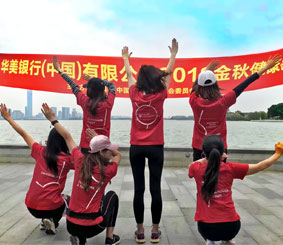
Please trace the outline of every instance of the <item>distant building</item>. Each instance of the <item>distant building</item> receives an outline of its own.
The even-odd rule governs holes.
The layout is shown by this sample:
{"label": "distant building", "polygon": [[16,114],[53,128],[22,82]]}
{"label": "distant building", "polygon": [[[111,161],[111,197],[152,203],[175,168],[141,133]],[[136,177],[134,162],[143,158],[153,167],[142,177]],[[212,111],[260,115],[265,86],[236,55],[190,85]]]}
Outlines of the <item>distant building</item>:
{"label": "distant building", "polygon": [[72,119],[74,119],[78,118],[78,114],[75,108],[73,108],[72,111],[72,116],[71,114]]}
{"label": "distant building", "polygon": [[31,119],[32,117],[32,90],[27,90],[27,106],[25,108],[25,118],[27,119]]}
{"label": "distant building", "polygon": [[24,117],[25,116],[23,112],[19,110],[14,110],[13,112],[12,110],[11,117],[15,120],[22,120]]}
{"label": "distant building", "polygon": [[58,119],[62,119],[62,111],[59,111],[58,114]]}
{"label": "distant building", "polygon": [[44,119],[45,118],[43,114],[42,113],[38,113],[35,117],[37,119]]}
{"label": "distant building", "polygon": [[53,111],[55,115],[56,118],[57,116],[57,107],[51,107],[51,108]]}
{"label": "distant building", "polygon": [[62,119],[64,120],[68,120],[70,116],[70,108],[68,107],[62,107]]}

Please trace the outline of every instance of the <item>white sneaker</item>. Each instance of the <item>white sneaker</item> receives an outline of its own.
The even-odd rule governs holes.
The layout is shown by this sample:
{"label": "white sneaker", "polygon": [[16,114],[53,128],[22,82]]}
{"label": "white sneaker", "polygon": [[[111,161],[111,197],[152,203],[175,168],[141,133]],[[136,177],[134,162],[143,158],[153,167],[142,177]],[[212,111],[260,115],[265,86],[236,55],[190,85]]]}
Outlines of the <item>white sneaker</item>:
{"label": "white sneaker", "polygon": [[46,228],[43,222],[43,219],[41,219],[40,226],[40,230],[46,230]]}
{"label": "white sneaker", "polygon": [[215,245],[215,242],[213,241],[211,241],[207,239],[206,241],[206,245]]}
{"label": "white sneaker", "polygon": [[55,225],[52,218],[48,219],[50,218],[45,218],[47,219],[43,219],[43,224],[44,224],[46,229],[46,233],[49,234],[55,235],[56,233]]}
{"label": "white sneaker", "polygon": [[228,244],[232,245],[236,245],[236,242],[233,240],[229,240],[231,241],[223,241],[222,240],[221,245],[230,245]]}

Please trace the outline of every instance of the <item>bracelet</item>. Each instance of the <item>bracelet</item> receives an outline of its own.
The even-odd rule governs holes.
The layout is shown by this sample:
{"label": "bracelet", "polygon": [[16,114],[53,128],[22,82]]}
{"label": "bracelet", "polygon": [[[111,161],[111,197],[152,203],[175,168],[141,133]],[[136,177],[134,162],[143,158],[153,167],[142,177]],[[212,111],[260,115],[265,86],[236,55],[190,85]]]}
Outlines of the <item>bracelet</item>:
{"label": "bracelet", "polygon": [[50,123],[54,126],[56,123],[59,123],[58,120],[55,120]]}

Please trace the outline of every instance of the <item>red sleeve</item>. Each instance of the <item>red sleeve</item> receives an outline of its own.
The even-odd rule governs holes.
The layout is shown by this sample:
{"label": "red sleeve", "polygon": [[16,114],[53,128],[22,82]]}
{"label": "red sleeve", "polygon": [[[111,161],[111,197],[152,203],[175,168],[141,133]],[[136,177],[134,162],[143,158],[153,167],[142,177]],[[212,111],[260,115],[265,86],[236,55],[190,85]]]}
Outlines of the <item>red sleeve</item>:
{"label": "red sleeve", "polygon": [[105,174],[105,178],[106,177],[110,179],[114,177],[115,175],[116,177],[118,166],[119,165],[115,162],[112,162],[112,163],[106,166]]}
{"label": "red sleeve", "polygon": [[33,142],[31,153],[31,157],[35,159],[36,159],[40,156],[41,156],[42,153],[45,148],[45,147],[41,145],[36,142],[34,144]]}
{"label": "red sleeve", "polygon": [[71,157],[71,161],[74,165],[75,168],[80,168],[80,166],[81,166],[83,162],[84,156],[81,152],[78,147],[76,147],[72,150]]}
{"label": "red sleeve", "polygon": [[129,89],[129,94],[130,98],[133,98],[134,96],[136,86],[134,85],[132,85]]}
{"label": "red sleeve", "polygon": [[166,100],[167,96],[168,98],[168,91],[165,87],[164,91],[162,91],[162,94]]}
{"label": "red sleeve", "polygon": [[87,103],[89,99],[89,97],[84,94],[80,91],[76,94],[77,102],[77,104],[81,106],[83,109],[86,108]]}
{"label": "red sleeve", "polygon": [[189,169],[189,170],[188,174],[189,178],[193,178],[195,174],[195,165],[194,163],[190,164]]}
{"label": "red sleeve", "polygon": [[190,95],[189,102],[192,107],[195,103],[195,99],[198,97],[195,95],[195,92],[192,92]]}
{"label": "red sleeve", "polygon": [[231,165],[233,177],[235,179],[243,179],[246,175],[248,171],[249,167],[249,165],[248,164],[234,163],[230,163]]}
{"label": "red sleeve", "polygon": [[116,96],[112,93],[108,93],[108,97],[106,102],[105,102],[108,106],[108,107],[112,108],[114,103],[115,97]]}
{"label": "red sleeve", "polygon": [[231,91],[222,96],[221,101],[222,99],[222,102],[226,108],[228,108],[234,104],[235,104],[236,100],[236,95],[234,91]]}

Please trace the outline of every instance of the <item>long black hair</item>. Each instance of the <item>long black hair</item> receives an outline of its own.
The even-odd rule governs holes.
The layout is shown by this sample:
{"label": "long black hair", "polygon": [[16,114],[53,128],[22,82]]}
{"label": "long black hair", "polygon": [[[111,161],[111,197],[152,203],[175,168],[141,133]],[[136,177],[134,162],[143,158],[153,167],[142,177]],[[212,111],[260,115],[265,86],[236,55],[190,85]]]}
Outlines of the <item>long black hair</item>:
{"label": "long black hair", "polygon": [[[97,152],[95,153],[91,153],[87,154],[81,167],[81,172],[80,176],[84,190],[87,191],[89,190],[89,187],[91,183],[92,178],[93,168],[96,166],[98,166],[100,173],[99,186],[100,188],[103,184],[105,177],[105,165],[106,167],[110,163],[108,158],[104,157],[104,156],[101,152]],[[106,149],[102,151],[103,152],[107,151]]]}
{"label": "long black hair", "polygon": [[104,101],[107,97],[105,92],[105,88],[104,81],[98,78],[93,78],[88,81],[87,93],[86,93],[89,98],[91,99],[87,105],[88,111],[89,111],[91,115],[95,116],[97,112],[98,103],[101,101]]}
{"label": "long black hair", "polygon": [[220,136],[215,135],[211,135],[206,137],[205,137],[202,144],[202,149],[205,155],[208,162],[203,178],[204,183],[201,189],[201,194],[203,199],[207,204],[211,198],[216,190],[217,189],[218,181],[219,170],[221,161],[222,154],[224,153],[224,143]]}
{"label": "long black hair", "polygon": [[66,143],[63,137],[59,134],[55,128],[53,128],[50,132],[48,137],[46,149],[44,155],[45,161],[46,159],[47,168],[56,176],[58,176],[57,157],[60,152],[65,152],[63,153],[69,154],[69,151]]}
{"label": "long black hair", "polygon": [[165,77],[171,73],[169,73],[161,70],[151,65],[142,65],[140,68],[137,79],[137,82],[136,87],[137,87],[139,91],[144,92],[147,94],[152,94],[157,93],[165,89]]}

